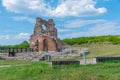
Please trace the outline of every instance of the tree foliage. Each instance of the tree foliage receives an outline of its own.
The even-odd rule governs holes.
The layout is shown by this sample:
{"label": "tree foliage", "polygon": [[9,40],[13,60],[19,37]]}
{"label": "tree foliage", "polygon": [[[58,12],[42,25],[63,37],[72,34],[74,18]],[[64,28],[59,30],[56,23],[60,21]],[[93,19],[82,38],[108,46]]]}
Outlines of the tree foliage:
{"label": "tree foliage", "polygon": [[109,43],[116,44],[120,44],[120,36],[118,35],[110,35],[106,36],[97,36],[85,37],[81,37],[68,39],[63,39],[63,43],[64,42],[70,45],[79,44],[93,43]]}
{"label": "tree foliage", "polygon": [[29,44],[28,41],[23,41],[22,43],[14,45],[8,45],[0,46],[0,49],[4,49],[13,48],[29,48]]}

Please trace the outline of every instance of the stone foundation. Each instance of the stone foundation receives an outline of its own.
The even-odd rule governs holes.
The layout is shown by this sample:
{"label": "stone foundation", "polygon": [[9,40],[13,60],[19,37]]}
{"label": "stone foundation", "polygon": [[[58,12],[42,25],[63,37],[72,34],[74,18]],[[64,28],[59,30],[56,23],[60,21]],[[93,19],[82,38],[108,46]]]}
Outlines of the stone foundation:
{"label": "stone foundation", "polygon": [[53,60],[55,59],[59,59],[63,58],[67,59],[68,58],[79,57],[85,53],[88,52],[89,54],[88,49],[84,48],[75,48],[73,49],[64,49],[64,51],[60,52],[52,52],[54,51],[48,52],[42,52],[44,51],[40,52],[29,52],[17,53],[16,52],[15,57],[8,57],[8,52],[6,55],[5,53],[1,54],[0,55],[0,56],[5,58],[9,60],[22,60],[37,61],[42,60],[45,55],[50,55]]}

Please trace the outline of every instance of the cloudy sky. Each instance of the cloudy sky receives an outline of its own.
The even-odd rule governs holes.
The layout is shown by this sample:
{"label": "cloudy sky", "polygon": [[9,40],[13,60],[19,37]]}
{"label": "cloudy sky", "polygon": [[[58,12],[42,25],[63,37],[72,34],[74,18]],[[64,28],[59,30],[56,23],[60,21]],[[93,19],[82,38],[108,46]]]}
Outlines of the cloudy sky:
{"label": "cloudy sky", "polygon": [[40,17],[46,20],[47,20],[50,18],[54,19],[54,21],[56,25],[55,27],[58,29],[58,35],[60,39],[76,37],[89,36],[108,35],[120,35],[120,0],[0,0],[0,45],[12,45],[20,43],[25,40],[29,40],[31,34],[33,34],[34,24],[35,26],[35,21],[36,17]]}

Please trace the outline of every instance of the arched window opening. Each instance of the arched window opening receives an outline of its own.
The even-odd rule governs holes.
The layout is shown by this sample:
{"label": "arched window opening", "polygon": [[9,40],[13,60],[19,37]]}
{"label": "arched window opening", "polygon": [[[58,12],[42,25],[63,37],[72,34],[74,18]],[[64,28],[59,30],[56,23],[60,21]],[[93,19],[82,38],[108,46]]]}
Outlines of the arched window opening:
{"label": "arched window opening", "polygon": [[44,30],[46,30],[46,27],[43,23],[42,28]]}

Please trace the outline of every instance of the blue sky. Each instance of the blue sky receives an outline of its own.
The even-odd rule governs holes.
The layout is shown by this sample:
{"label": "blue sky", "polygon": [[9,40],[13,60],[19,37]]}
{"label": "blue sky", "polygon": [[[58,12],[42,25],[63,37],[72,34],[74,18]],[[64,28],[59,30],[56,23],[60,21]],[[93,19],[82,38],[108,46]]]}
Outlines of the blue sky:
{"label": "blue sky", "polygon": [[36,17],[40,17],[46,20],[47,20],[50,18],[54,19],[55,25],[55,26],[58,30],[58,36],[60,39],[77,37],[90,36],[109,35],[120,35],[120,0],[0,0],[0,45],[11,45],[18,44],[25,40],[29,40],[31,34],[33,34],[34,24],[35,26],[35,21]]}

